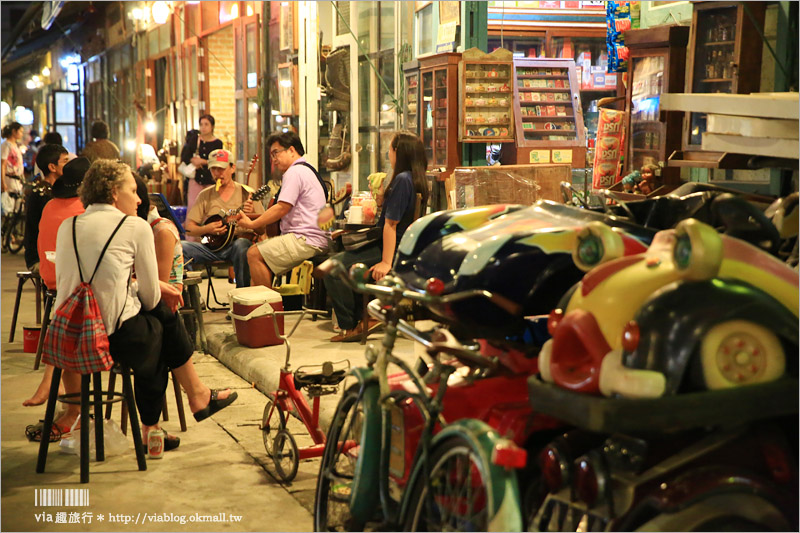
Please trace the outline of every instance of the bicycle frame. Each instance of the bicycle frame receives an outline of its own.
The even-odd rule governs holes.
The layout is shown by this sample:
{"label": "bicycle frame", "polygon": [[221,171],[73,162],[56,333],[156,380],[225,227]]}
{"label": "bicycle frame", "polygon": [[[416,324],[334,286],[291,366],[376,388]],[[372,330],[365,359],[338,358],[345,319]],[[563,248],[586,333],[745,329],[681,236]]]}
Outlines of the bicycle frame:
{"label": "bicycle frame", "polygon": [[[286,357],[284,365],[280,370],[278,389],[268,395],[274,399],[273,407],[267,417],[267,424],[273,415],[277,416],[274,409],[279,408],[287,415],[295,416],[303,423],[313,441],[314,445],[297,449],[299,459],[303,459],[319,457],[323,454],[326,440],[325,434],[319,427],[320,396],[314,396],[311,407],[301,390],[296,389],[294,375],[290,368],[291,348],[289,337],[293,334],[305,315],[306,310],[298,311],[275,311],[276,319],[272,321],[276,335],[282,339],[286,348]],[[277,317],[295,314],[301,314],[289,334],[284,336],[280,334]],[[345,449],[349,449],[356,444],[351,441],[345,444]]]}
{"label": "bicycle frame", "polygon": [[[516,479],[506,468],[495,465],[489,461],[496,446],[509,443],[482,421],[471,419],[458,420],[434,436],[437,424],[445,425],[441,415],[443,398],[447,389],[447,379],[456,368],[447,365],[437,364],[431,377],[438,377],[439,385],[432,397],[428,395],[424,379],[403,361],[392,354],[398,332],[435,350],[434,343],[400,318],[405,314],[403,308],[397,304],[400,297],[424,298],[418,294],[391,287],[370,285],[370,293],[377,293],[379,300],[373,300],[368,306],[369,314],[385,322],[385,332],[379,349],[369,346],[367,350],[368,367],[356,368],[351,372],[360,382],[360,390],[356,404],[361,402],[364,418],[360,452],[351,492],[350,509],[355,523],[364,524],[373,519],[376,506],[380,507],[384,526],[401,527],[414,502],[411,488],[422,479],[430,482],[430,453],[441,442],[454,435],[461,437],[488,466],[487,479],[487,514],[492,529],[511,531],[521,528],[522,523]],[[397,396],[411,399],[421,412],[424,423],[408,484],[399,500],[391,495],[389,470],[391,427],[391,409]],[[408,377],[418,392],[392,391],[388,379],[388,367],[390,363],[397,365]],[[469,293],[469,297],[477,295],[491,297],[491,292]],[[349,436],[353,423],[351,419],[350,426],[344,428],[343,435]]]}

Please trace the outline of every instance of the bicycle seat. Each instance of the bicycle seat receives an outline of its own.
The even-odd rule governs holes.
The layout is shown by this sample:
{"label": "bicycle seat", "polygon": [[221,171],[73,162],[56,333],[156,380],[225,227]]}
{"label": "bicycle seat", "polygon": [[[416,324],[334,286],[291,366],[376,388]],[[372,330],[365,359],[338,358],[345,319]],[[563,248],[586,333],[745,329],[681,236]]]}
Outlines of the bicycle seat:
{"label": "bicycle seat", "polygon": [[328,386],[337,385],[345,378],[348,368],[344,368],[335,370],[331,362],[325,362],[314,371],[304,371],[301,367],[294,372],[295,389],[299,389],[306,386],[313,385],[320,386],[324,385]]}

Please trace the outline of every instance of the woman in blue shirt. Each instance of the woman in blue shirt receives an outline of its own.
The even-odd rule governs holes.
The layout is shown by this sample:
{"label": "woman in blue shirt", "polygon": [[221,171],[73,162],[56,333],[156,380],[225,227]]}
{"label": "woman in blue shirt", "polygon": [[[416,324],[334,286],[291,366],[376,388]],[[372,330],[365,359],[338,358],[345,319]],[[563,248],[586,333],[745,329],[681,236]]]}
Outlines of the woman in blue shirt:
{"label": "woman in blue shirt", "polygon": [[[414,219],[417,194],[421,195],[420,210],[427,204],[428,190],[426,178],[427,159],[422,141],[415,135],[409,132],[397,132],[391,142],[388,153],[392,171],[391,178],[386,187],[381,212],[377,226],[382,229],[382,239],[356,251],[346,251],[335,256],[348,270],[351,265],[361,262],[369,266],[374,282],[382,279],[391,269],[397,247],[405,231]],[[329,276],[324,279],[327,292],[331,299],[338,323],[343,331],[330,340],[334,342],[346,342],[359,340],[361,335],[362,303],[361,296],[354,292],[336,277]]]}

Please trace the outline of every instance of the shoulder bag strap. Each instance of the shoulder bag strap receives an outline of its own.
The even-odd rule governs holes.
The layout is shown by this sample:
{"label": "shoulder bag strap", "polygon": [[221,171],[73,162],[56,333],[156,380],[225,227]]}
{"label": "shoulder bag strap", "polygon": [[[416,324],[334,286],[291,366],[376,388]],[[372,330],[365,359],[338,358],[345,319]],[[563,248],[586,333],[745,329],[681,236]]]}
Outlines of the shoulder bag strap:
{"label": "shoulder bag strap", "polygon": [[329,201],[328,189],[324,181],[321,177],[317,170],[312,165],[307,162],[300,162],[300,164],[312,170],[317,179],[322,187],[324,196],[326,201]]}
{"label": "shoulder bag strap", "polygon": [[[93,279],[96,274],[99,267],[102,259],[111,241],[117,232],[121,227],[125,221],[128,216],[126,214],[120,221],[105,244],[101,252],[89,283],[90,284],[92,283]],[[76,255],[77,253],[77,246],[76,248]],[[73,229],[74,227],[74,221],[73,223]],[[74,236],[74,230],[73,232],[73,238]]]}
{"label": "shoulder bag strap", "polygon": [[81,265],[77,247],[76,238],[76,222],[77,216],[72,217],[72,225],[73,233],[72,231],[73,243],[74,249],[79,271],[79,275],[81,283],[85,282],[84,281],[82,273]]}

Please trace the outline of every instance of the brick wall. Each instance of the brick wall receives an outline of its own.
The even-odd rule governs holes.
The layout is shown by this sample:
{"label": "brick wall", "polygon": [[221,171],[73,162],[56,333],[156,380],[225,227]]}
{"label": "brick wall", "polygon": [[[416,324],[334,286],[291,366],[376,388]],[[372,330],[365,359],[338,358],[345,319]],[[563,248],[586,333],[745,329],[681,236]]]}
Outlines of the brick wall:
{"label": "brick wall", "polygon": [[208,59],[209,107],[205,112],[215,116],[215,136],[223,141],[226,149],[235,152],[236,129],[235,114],[235,72],[233,27],[229,26],[208,36]]}

